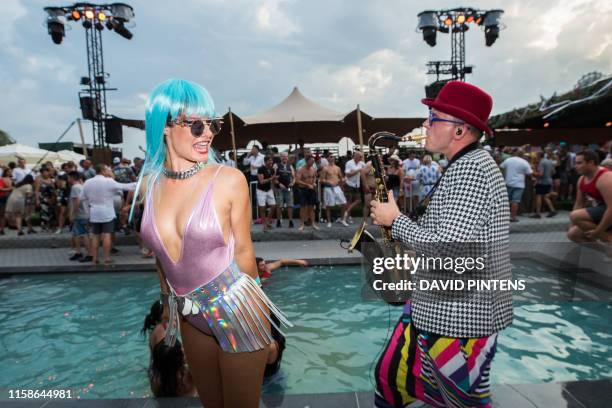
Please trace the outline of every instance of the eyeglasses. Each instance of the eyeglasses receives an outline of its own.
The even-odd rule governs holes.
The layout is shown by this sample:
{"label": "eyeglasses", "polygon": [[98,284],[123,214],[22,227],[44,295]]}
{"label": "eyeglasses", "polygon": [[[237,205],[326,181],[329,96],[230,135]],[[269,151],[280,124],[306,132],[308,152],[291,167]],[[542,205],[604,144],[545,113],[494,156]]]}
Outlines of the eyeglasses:
{"label": "eyeglasses", "polygon": [[428,123],[430,127],[434,122],[445,122],[463,125],[466,122],[453,120],[445,119],[436,116],[432,110],[430,108],[429,112]]}
{"label": "eyeglasses", "polygon": [[184,127],[186,126],[190,128],[193,137],[200,137],[203,133],[207,126],[213,135],[217,135],[221,130],[223,122],[220,118],[215,118],[213,119],[195,119],[191,120],[185,119],[167,120],[169,125],[175,124]]}

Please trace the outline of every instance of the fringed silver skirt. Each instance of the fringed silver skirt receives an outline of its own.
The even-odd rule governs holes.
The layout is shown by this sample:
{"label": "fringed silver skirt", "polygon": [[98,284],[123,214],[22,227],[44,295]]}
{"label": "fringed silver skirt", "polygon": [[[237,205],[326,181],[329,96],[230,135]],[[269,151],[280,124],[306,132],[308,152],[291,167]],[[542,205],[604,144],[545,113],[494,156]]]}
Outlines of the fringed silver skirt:
{"label": "fringed silver skirt", "polygon": [[280,332],[279,328],[270,317],[270,313],[274,314],[284,326],[293,326],[277,307],[269,299],[254,279],[239,270],[236,264],[232,265],[210,282],[184,296],[178,296],[172,290],[168,298],[169,310],[169,323],[165,338],[166,345],[174,345],[179,329],[179,313],[186,317],[195,317],[204,319],[223,351],[233,353],[250,352],[260,350],[273,341],[272,334],[264,322],[264,318]]}

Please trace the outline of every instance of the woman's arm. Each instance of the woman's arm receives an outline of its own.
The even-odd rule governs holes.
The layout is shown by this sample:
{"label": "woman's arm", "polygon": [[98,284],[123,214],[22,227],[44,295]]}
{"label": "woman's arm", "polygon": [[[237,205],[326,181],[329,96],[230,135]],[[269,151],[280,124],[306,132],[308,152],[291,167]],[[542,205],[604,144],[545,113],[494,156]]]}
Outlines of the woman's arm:
{"label": "woman's arm", "polygon": [[245,177],[238,170],[227,167],[220,170],[224,173],[223,178],[228,181],[224,184],[227,191],[224,197],[230,197],[230,228],[233,234],[235,243],[234,254],[234,259],[240,270],[250,276],[255,280],[258,276],[254,250],[251,238],[251,223],[252,219],[249,195],[249,189]]}
{"label": "woman's arm", "polygon": [[281,267],[286,266],[292,265],[301,266],[308,266],[308,265],[307,261],[300,259],[283,259],[269,263],[265,264],[267,265],[269,271],[272,271]]}

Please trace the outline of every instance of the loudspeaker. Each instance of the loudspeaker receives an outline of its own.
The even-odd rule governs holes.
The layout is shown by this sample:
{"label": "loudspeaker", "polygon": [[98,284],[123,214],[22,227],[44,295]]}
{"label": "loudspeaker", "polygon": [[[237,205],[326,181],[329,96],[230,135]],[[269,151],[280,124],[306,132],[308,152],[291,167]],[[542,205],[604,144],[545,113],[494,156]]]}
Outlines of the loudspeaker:
{"label": "loudspeaker", "polygon": [[121,122],[117,119],[105,119],[105,123],[106,143],[113,144],[118,144],[123,142],[122,131],[122,127]]}
{"label": "loudspeaker", "polygon": [[434,99],[442,88],[449,80],[439,80],[441,81],[436,81],[430,84],[425,86],[425,90],[426,98],[430,98]]}
{"label": "loudspeaker", "polygon": [[96,100],[90,96],[80,96],[80,106],[82,113],[83,119],[90,120],[99,120],[101,116],[100,107]]}
{"label": "loudspeaker", "polygon": [[97,163],[102,163],[106,164],[110,166],[112,162],[112,152],[110,149],[100,148],[98,149],[93,149],[92,156],[91,158],[94,165],[99,164]]}

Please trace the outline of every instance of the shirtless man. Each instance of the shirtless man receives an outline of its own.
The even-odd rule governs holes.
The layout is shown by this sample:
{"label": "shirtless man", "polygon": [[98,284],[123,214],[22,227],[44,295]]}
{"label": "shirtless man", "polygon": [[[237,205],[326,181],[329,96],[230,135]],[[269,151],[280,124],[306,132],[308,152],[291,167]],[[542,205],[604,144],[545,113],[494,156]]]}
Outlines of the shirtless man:
{"label": "shirtless man", "polygon": [[363,212],[364,220],[369,217],[370,211],[370,207],[369,203],[376,197],[374,195],[376,191],[376,180],[374,175],[372,171],[373,167],[372,162],[368,161],[361,175],[364,194],[364,203]]}
{"label": "shirtless man", "polygon": [[316,220],[314,212],[314,207],[317,202],[317,197],[315,185],[316,174],[317,174],[316,170],[313,166],[314,162],[314,157],[310,156],[306,159],[306,164],[297,171],[296,183],[299,189],[300,205],[300,216],[301,224],[298,230],[303,231],[305,226],[305,221],[309,218],[312,222],[312,228],[316,230],[320,230],[316,224]]}
{"label": "shirtless man", "polygon": [[[341,214],[345,213],[348,206],[343,192],[340,186],[345,180],[342,174],[340,167],[335,164],[335,158],[332,153],[329,153],[327,157],[328,165],[321,170],[320,177],[320,181],[323,188],[323,199],[327,217],[327,227],[331,228],[332,224],[331,211],[332,207],[341,206]],[[343,219],[339,220],[344,226],[349,227],[348,223]]]}

